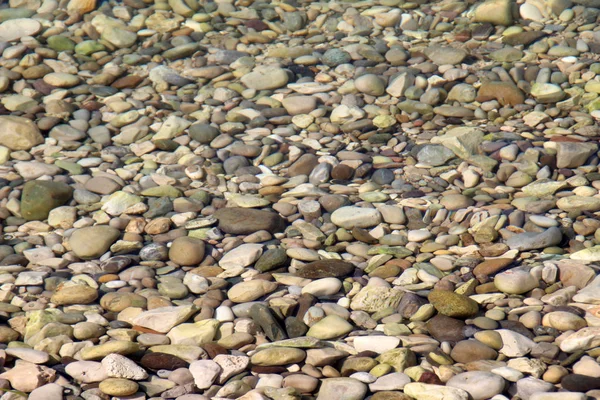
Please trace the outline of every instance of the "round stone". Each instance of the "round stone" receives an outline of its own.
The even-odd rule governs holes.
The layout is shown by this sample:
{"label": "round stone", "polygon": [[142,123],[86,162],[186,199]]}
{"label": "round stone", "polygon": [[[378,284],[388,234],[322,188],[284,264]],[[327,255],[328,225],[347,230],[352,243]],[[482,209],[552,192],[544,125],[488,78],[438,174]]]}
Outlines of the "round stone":
{"label": "round stone", "polygon": [[189,266],[190,265],[195,265],[201,263],[205,254],[205,246],[202,240],[191,237],[179,237],[174,240],[169,250],[169,259],[175,263],[181,265]]}
{"label": "round stone", "polygon": [[112,396],[119,396],[117,397],[127,396],[131,395],[137,392],[138,388],[138,384],[135,382],[127,379],[115,378],[109,378],[104,380],[99,384],[99,388],[102,393]]}

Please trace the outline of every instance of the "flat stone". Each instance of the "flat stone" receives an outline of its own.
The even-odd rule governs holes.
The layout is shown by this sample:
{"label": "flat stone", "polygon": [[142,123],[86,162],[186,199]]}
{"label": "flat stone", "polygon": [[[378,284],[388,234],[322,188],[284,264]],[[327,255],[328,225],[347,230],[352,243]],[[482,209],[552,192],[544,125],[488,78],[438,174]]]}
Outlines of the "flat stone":
{"label": "flat stone", "polygon": [[347,207],[342,207],[333,212],[331,216],[331,221],[338,226],[346,229],[359,228],[367,228],[375,226],[381,222],[381,213],[376,209],[357,207],[349,206]]}
{"label": "flat stone", "polygon": [[562,233],[558,227],[552,227],[540,233],[532,232],[527,232],[513,236],[506,241],[506,244],[512,249],[523,251],[541,249],[559,244],[562,239]]}
{"label": "flat stone", "polygon": [[258,67],[250,73],[245,75],[241,79],[242,83],[249,88],[259,90],[270,90],[279,88],[287,84],[289,78],[286,72],[281,68],[270,66],[261,66],[263,67]]}
{"label": "flat stone", "polygon": [[16,18],[0,23],[0,42],[14,42],[26,36],[33,36],[40,32],[42,26],[39,21],[29,18]]}
{"label": "flat stone", "polygon": [[441,386],[437,385],[412,382],[414,383],[408,383],[404,388],[404,393],[417,400],[469,400],[469,393],[462,389],[448,386]]}
{"label": "flat stone", "polygon": [[226,233],[242,235],[250,234],[261,230],[265,230],[271,233],[279,232],[283,230],[285,226],[282,218],[277,214],[267,211],[251,209],[237,208],[223,208],[216,211],[214,217],[218,219],[219,223],[219,228]]}
{"label": "flat stone", "polygon": [[367,392],[367,387],[364,383],[352,378],[329,378],[322,381],[317,398],[317,400],[363,400]]}
{"label": "flat stone", "polygon": [[348,262],[339,260],[325,260],[327,259],[310,262],[306,264],[296,272],[296,275],[308,279],[318,279],[330,277],[335,277],[337,278],[349,275],[354,271],[355,267],[354,265]]}

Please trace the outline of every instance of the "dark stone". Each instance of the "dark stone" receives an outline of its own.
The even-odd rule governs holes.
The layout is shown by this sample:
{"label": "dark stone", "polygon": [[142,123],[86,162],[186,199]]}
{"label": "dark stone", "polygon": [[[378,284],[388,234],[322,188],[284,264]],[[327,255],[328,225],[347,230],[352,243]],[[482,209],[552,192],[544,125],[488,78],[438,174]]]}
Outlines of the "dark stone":
{"label": "dark stone", "polygon": [[280,374],[288,371],[286,368],[281,366],[256,366],[252,365],[251,372],[257,374]]}
{"label": "dark stone", "polygon": [[21,214],[23,218],[29,221],[36,220],[43,220],[47,218],[50,211],[55,208],[64,205],[72,198],[73,188],[66,184],[61,182],[34,180],[26,183],[23,188],[21,199]]}
{"label": "dark stone", "polygon": [[350,180],[354,173],[354,169],[351,167],[347,165],[343,164],[337,164],[332,170],[331,175],[332,179],[334,179],[344,181]]}
{"label": "dark stone", "polygon": [[285,250],[279,247],[271,249],[265,251],[255,264],[255,269],[261,272],[267,272],[282,266],[286,264],[288,258]]}
{"label": "dark stone", "polygon": [[586,392],[591,390],[600,389],[600,378],[593,377],[579,374],[569,374],[564,377],[561,381],[562,388],[568,391],[579,392]]}
{"label": "dark stone", "polygon": [[372,180],[376,183],[382,185],[386,185],[391,183],[394,179],[394,174],[391,170],[387,169],[379,169],[374,172],[372,176]]}
{"label": "dark stone", "polygon": [[465,337],[464,332],[465,324],[463,321],[440,314],[439,314],[427,321],[426,325],[429,332],[436,340],[441,341],[457,342],[463,340]]}
{"label": "dark stone", "polygon": [[548,35],[546,32],[540,31],[525,31],[505,36],[503,39],[503,43],[513,46],[522,45],[527,46],[532,43]]}
{"label": "dark stone", "polygon": [[285,229],[285,221],[277,214],[267,211],[253,209],[235,208],[223,208],[218,210],[214,213],[214,217],[218,219],[219,223],[218,227],[225,233],[236,234],[250,234],[262,230],[266,230],[271,233],[280,232]]}
{"label": "dark stone", "polygon": [[420,376],[418,382],[430,384],[440,385],[444,385],[443,384],[438,376],[434,373],[429,371],[424,371]]}
{"label": "dark stone", "polygon": [[190,126],[188,130],[190,137],[195,140],[202,144],[208,144],[220,134],[218,129],[210,124],[201,123],[197,123]]}
{"label": "dark stone", "polygon": [[222,346],[216,343],[206,343],[201,346],[201,347],[206,351],[209,356],[210,359],[212,359],[216,356],[221,354],[226,355],[228,354],[228,350]]}
{"label": "dark stone", "polygon": [[408,319],[414,315],[421,306],[428,303],[427,299],[410,292],[406,292],[403,296],[397,308],[398,313],[404,318]]}
{"label": "dark stone", "polygon": [[254,304],[250,310],[250,316],[262,329],[267,337],[272,341],[276,341],[286,339],[288,338],[286,332],[275,318],[267,306],[260,304]]}
{"label": "dark stone", "polygon": [[529,338],[529,339],[533,340],[535,336],[529,329],[524,326],[521,322],[517,321],[503,320],[504,321],[500,321],[500,326],[501,324],[502,329],[507,329],[518,333]]}
{"label": "dark stone", "polygon": [[285,319],[285,325],[287,334],[289,338],[293,338],[305,336],[305,335],[309,328],[306,324],[299,319],[295,317],[289,317]]}
{"label": "dark stone", "polygon": [[300,175],[309,175],[312,170],[318,165],[318,159],[316,155],[312,154],[304,154],[297,160],[288,168],[288,176],[292,177]]}
{"label": "dark stone", "polygon": [[147,353],[140,359],[140,364],[144,367],[152,370],[156,370],[165,369],[171,371],[180,368],[186,368],[189,366],[188,362],[180,358],[170,354],[162,353]]}
{"label": "dark stone", "polygon": [[298,276],[309,279],[319,279],[329,277],[342,277],[351,274],[355,269],[354,265],[348,262],[337,260],[319,260],[307,264],[295,274]]}
{"label": "dark stone", "polygon": [[309,308],[315,304],[317,300],[314,296],[310,294],[304,293],[298,298],[298,309],[296,317],[300,320],[302,320],[305,314]]}

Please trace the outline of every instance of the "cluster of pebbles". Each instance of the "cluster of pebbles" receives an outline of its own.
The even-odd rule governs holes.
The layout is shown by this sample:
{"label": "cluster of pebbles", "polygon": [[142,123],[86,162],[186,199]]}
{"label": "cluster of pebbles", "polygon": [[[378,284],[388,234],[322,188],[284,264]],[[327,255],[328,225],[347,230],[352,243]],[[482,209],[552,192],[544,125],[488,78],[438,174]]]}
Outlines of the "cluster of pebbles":
{"label": "cluster of pebbles", "polygon": [[99,5],[91,0],[10,0],[0,11],[0,400],[152,399],[331,400],[571,400],[600,399],[600,180],[598,139],[600,135],[600,0],[488,0],[484,1],[368,0],[355,2],[240,0],[110,0]]}

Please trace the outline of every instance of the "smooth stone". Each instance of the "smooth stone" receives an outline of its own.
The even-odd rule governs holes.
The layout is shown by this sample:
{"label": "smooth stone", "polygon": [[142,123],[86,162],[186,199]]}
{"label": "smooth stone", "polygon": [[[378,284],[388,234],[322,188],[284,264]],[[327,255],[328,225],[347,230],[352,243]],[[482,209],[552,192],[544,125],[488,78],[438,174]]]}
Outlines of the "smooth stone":
{"label": "smooth stone", "polygon": [[237,208],[223,208],[216,211],[213,215],[219,222],[219,229],[226,233],[241,235],[251,234],[261,230],[265,230],[271,233],[281,232],[285,227],[283,219],[277,214],[267,211],[251,209]]}
{"label": "smooth stone", "polygon": [[464,340],[457,343],[453,348],[450,355],[456,362],[465,363],[482,360],[495,360],[498,354],[495,350],[484,344],[476,340]]}
{"label": "smooth stone", "polygon": [[227,293],[228,299],[236,303],[244,303],[256,300],[265,295],[274,291],[278,287],[277,283],[258,279],[249,281],[241,282],[233,286]]}
{"label": "smooth stone", "polygon": [[0,131],[3,133],[0,136],[0,145],[4,146],[14,151],[23,150],[28,151],[33,147],[43,143],[44,139],[37,126],[29,119],[21,117],[4,115],[0,117]]}
{"label": "smooth stone", "polygon": [[362,228],[367,228],[375,226],[381,222],[381,213],[376,209],[348,206],[346,207],[342,207],[334,211],[331,216],[331,221],[336,225],[345,229]]}
{"label": "smooth stone", "polygon": [[505,293],[512,294],[523,294],[539,286],[538,280],[531,274],[527,271],[516,268],[497,274],[494,279],[494,284],[497,289]]}
{"label": "smooth stone", "polygon": [[13,42],[19,40],[23,37],[28,36],[33,36],[40,32],[42,26],[39,21],[29,18],[17,18],[2,22],[0,25],[0,42]]}
{"label": "smooth stone", "polygon": [[334,315],[328,315],[310,327],[309,331],[305,335],[319,339],[326,340],[336,338],[344,335],[352,331],[353,326],[340,316]]}
{"label": "smooth stone", "polygon": [[46,219],[52,209],[62,206],[72,198],[73,190],[70,186],[60,182],[44,181],[37,180],[27,182],[23,188],[21,198],[21,214],[25,219],[29,221]]}
{"label": "smooth stone", "polygon": [[296,348],[276,347],[272,347],[257,352],[252,355],[250,361],[253,365],[264,366],[275,366],[292,364],[302,362],[306,357],[306,353],[304,350]]}
{"label": "smooth stone", "polygon": [[500,376],[494,373],[481,371],[472,371],[470,372],[465,372],[454,376],[446,382],[446,386],[462,389],[469,393],[473,400],[482,400],[491,398],[494,396],[503,392],[505,385],[505,380]]}
{"label": "smooth stone", "polygon": [[500,353],[505,355],[509,357],[522,357],[530,353],[535,346],[535,342],[525,336],[513,331],[505,329],[500,329],[495,331],[500,334],[503,343],[503,347],[499,351]]}
{"label": "smooth stone", "polygon": [[479,306],[475,301],[466,296],[458,294],[453,292],[440,290],[434,290],[428,295],[428,299],[438,312],[449,317],[462,318],[467,318],[475,316],[479,311]]}
{"label": "smooth stone", "polygon": [[552,227],[540,233],[532,232],[528,232],[515,235],[509,238],[505,243],[512,249],[523,251],[541,249],[559,244],[562,239],[562,233],[558,227]]}
{"label": "smooth stone", "polygon": [[272,66],[263,66],[255,68],[252,72],[245,75],[241,78],[241,81],[246,87],[257,90],[270,90],[279,88],[287,84],[289,79],[287,74],[284,69]]}
{"label": "smooth stone", "polygon": [[107,252],[110,247],[120,236],[120,232],[118,229],[105,225],[98,225],[94,226],[78,229],[70,236],[69,243],[73,251],[79,258],[86,259],[92,259],[100,257],[103,254]]}
{"label": "smooth stone", "polygon": [[205,254],[205,246],[202,240],[191,237],[179,237],[173,241],[169,250],[169,259],[179,265],[196,265],[201,263]]}
{"label": "smooth stone", "polygon": [[99,383],[99,388],[102,393],[112,396],[122,397],[131,395],[137,392],[138,388],[138,384],[135,382],[130,380],[118,378],[109,378]]}
{"label": "smooth stone", "polygon": [[247,244],[243,244],[229,251],[219,262],[219,266],[226,270],[230,268],[239,267],[246,267],[251,265],[259,259],[262,254],[263,249],[263,245],[259,244],[249,243]]}
{"label": "smooth stone", "polygon": [[222,369],[217,363],[212,360],[200,360],[192,362],[189,366],[189,370],[192,375],[194,379],[194,383],[198,389],[204,390],[209,388],[217,379],[221,373]]}
{"label": "smooth stone", "polygon": [[[371,351],[376,353],[381,354],[389,350],[396,348],[400,343],[400,339],[396,337],[386,336],[362,336],[354,338],[353,344],[355,348],[358,352]],[[383,390],[392,390],[390,389],[380,389]]]}
{"label": "smooth stone", "polygon": [[349,275],[354,271],[355,267],[354,265],[345,261],[331,259],[331,260],[325,259],[312,262],[306,264],[296,272],[296,275],[308,279],[318,279],[332,277],[338,278]]}
{"label": "smooth stone", "polygon": [[76,284],[78,285],[66,286],[58,289],[51,297],[51,302],[57,305],[60,305],[89,304],[93,303],[98,297],[98,291],[92,287],[82,284]]}
{"label": "smooth stone", "polygon": [[324,380],[323,379],[318,393],[317,400],[363,400],[367,392],[367,387],[364,383],[352,378],[329,378]]}
{"label": "smooth stone", "polygon": [[404,389],[404,393],[417,400],[469,400],[469,393],[462,389],[446,386],[442,386],[430,384],[413,382],[405,385]]}
{"label": "smooth stone", "polygon": [[155,308],[151,310],[145,311],[137,315],[133,320],[133,324],[161,333],[167,333],[174,327],[188,320],[198,309],[192,305],[184,305],[182,306],[171,306]]}

